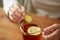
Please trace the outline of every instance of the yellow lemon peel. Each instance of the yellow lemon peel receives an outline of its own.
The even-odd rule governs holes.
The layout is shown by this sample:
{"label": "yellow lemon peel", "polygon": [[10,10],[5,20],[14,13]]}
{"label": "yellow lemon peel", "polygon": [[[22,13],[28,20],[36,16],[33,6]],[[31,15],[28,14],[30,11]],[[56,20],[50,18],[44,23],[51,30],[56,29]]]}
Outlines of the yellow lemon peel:
{"label": "yellow lemon peel", "polygon": [[32,17],[28,15],[25,15],[25,21],[29,23],[32,22]]}

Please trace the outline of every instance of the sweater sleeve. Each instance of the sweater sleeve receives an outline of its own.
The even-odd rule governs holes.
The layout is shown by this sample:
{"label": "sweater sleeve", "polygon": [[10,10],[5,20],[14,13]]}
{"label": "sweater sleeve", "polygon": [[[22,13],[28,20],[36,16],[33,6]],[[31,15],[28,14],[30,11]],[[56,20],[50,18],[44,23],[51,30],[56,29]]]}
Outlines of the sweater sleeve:
{"label": "sweater sleeve", "polygon": [[9,6],[10,6],[15,3],[18,3],[18,0],[3,0],[3,8],[5,12],[5,13],[8,17]]}

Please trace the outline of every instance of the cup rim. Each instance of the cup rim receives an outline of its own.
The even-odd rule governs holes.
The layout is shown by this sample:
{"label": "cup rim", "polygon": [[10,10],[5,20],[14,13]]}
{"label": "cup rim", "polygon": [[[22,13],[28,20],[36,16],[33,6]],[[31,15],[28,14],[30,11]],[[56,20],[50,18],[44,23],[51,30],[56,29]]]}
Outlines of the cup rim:
{"label": "cup rim", "polygon": [[[20,29],[22,33],[22,34],[27,35],[26,31],[25,33],[21,26],[21,22],[25,21],[23,20],[21,21],[19,21],[18,24]],[[28,25],[32,24],[32,26],[36,26],[40,28],[40,29],[42,28],[38,25],[34,23],[30,23],[26,24],[26,25],[30,24]],[[41,29],[41,31],[42,31],[42,30]]]}

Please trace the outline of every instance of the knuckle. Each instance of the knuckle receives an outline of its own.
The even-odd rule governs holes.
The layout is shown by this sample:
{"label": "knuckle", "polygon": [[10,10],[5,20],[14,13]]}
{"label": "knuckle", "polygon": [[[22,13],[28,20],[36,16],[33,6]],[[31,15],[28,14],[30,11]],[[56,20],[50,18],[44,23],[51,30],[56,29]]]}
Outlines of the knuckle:
{"label": "knuckle", "polygon": [[58,26],[58,24],[53,24],[56,26]]}
{"label": "knuckle", "polygon": [[13,17],[12,16],[12,21],[17,22],[17,20]]}
{"label": "knuckle", "polygon": [[14,19],[14,20],[11,21],[17,22],[18,21]]}
{"label": "knuckle", "polygon": [[16,12],[17,11],[13,11],[13,16]]}
{"label": "knuckle", "polygon": [[22,5],[22,9],[25,10],[25,9]]}
{"label": "knuckle", "polygon": [[60,28],[60,24],[55,24],[55,25],[59,30]]}
{"label": "knuckle", "polygon": [[11,17],[13,17],[13,14],[11,14]]}

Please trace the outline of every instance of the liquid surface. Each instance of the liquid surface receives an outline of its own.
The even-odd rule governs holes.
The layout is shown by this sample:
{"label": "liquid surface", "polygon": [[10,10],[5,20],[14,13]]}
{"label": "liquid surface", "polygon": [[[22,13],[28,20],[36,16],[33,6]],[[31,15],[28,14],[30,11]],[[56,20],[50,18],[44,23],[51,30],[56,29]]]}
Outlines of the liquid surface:
{"label": "liquid surface", "polygon": [[41,29],[38,27],[34,26],[30,26],[27,31],[28,34],[31,35],[37,35],[41,33]]}

